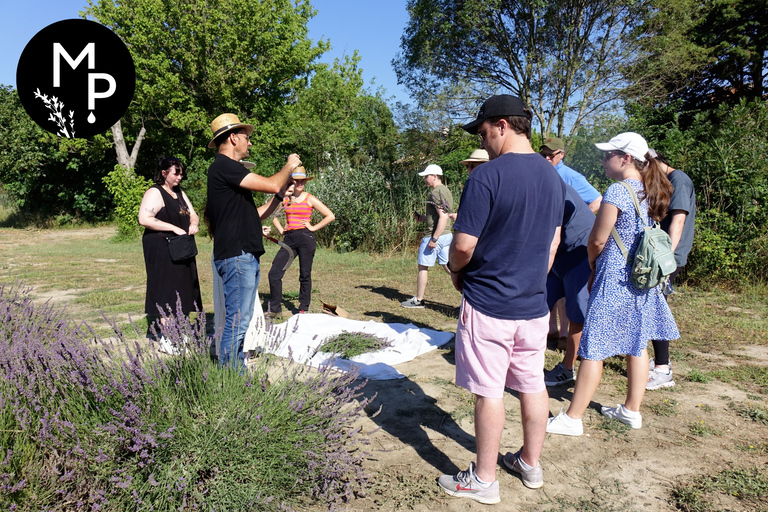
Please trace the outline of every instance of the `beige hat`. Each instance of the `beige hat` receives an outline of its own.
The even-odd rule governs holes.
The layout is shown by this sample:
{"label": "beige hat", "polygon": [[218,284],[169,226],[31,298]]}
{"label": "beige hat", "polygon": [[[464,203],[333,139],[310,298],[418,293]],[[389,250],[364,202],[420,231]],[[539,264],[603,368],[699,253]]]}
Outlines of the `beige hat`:
{"label": "beige hat", "polygon": [[255,130],[254,126],[250,124],[241,123],[239,119],[235,114],[225,113],[214,119],[211,124],[211,129],[213,133],[213,137],[206,147],[213,149],[217,148],[214,142],[218,136],[235,129],[244,128],[249,136]]}
{"label": "beige hat", "polygon": [[294,169],[291,174],[291,178],[295,180],[303,180],[308,181],[314,179],[314,177],[308,177],[305,170],[304,166],[299,166]]}
{"label": "beige hat", "polygon": [[475,149],[472,153],[467,159],[461,161],[460,163],[466,166],[470,163],[479,162],[483,163],[489,161],[489,156],[486,150],[482,149]]}
{"label": "beige hat", "polygon": [[245,168],[249,170],[254,168],[255,167],[255,163],[250,161],[240,160],[240,162]]}

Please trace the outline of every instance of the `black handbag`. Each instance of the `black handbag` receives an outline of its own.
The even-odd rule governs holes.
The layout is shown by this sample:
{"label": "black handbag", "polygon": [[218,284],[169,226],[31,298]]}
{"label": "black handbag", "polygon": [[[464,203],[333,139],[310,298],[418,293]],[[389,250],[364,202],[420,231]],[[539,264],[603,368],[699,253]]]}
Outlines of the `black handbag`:
{"label": "black handbag", "polygon": [[195,239],[193,235],[183,234],[185,235],[175,235],[167,238],[171,260],[175,263],[182,263],[194,258],[199,253],[196,244]]}

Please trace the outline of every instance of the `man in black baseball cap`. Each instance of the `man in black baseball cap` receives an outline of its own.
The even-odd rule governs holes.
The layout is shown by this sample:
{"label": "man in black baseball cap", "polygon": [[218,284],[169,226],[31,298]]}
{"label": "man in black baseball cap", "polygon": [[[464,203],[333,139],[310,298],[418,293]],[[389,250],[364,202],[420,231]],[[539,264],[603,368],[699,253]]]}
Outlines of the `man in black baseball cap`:
{"label": "man in black baseball cap", "polygon": [[486,119],[495,117],[518,116],[525,117],[530,121],[532,117],[532,113],[518,97],[510,95],[494,95],[484,102],[479,111],[476,119],[472,122],[461,127],[466,131],[472,134],[478,134],[478,128]]}
{"label": "man in black baseball cap", "polygon": [[448,494],[490,504],[500,502],[499,482],[496,478],[497,461],[504,424],[504,388],[516,390],[520,397],[524,445],[503,457],[504,466],[520,476],[525,487],[536,488],[543,486],[543,473],[539,460],[544,441],[549,402],[543,374],[549,311],[546,299],[546,280],[559,242],[565,202],[565,184],[551,165],[531,147],[531,111],[514,95],[497,95],[485,101],[475,121],[463,127],[467,132],[479,134],[490,159],[470,175],[463,190],[449,256],[448,265],[454,285],[463,295],[456,336],[456,384],[476,395],[475,422],[477,458],[466,471],[439,477],[438,484]]}

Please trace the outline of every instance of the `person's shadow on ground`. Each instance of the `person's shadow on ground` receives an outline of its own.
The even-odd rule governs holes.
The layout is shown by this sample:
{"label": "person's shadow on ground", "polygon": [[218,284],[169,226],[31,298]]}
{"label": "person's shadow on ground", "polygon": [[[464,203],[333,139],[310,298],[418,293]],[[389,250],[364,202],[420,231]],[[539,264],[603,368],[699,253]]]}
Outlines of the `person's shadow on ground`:
{"label": "person's shadow on ground", "polygon": [[[377,381],[369,381],[361,391],[365,398],[376,396],[366,408],[367,415],[386,432],[400,440],[404,444],[412,447],[423,460],[431,465],[442,474],[455,474],[461,470],[442,450],[440,445],[452,441],[470,451],[475,451],[475,437],[468,434],[455,422],[451,414],[437,405],[437,400],[429,395],[415,382],[407,378],[397,380]],[[446,438],[434,441],[430,437],[430,431],[442,434]],[[385,444],[379,444],[378,449],[388,450]]]}
{"label": "person's shadow on ground", "polygon": [[[389,300],[394,300],[398,302],[404,302],[412,297],[405,294],[396,289],[384,286],[380,286],[376,287],[368,285],[360,285],[355,288],[368,290],[372,293],[378,294]],[[458,306],[441,303],[429,300],[424,300],[425,308],[435,311],[448,317],[458,319]],[[396,315],[392,315],[388,313],[383,313],[394,317],[403,318]],[[405,323],[410,323],[411,319],[406,319]],[[384,320],[382,321],[390,322],[390,320]]]}

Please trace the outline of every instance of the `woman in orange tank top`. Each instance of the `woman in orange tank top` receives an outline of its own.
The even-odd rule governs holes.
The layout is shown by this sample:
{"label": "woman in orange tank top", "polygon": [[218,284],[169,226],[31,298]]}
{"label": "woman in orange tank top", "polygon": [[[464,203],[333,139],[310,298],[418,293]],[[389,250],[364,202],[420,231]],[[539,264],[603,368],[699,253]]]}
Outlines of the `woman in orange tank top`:
{"label": "woman in orange tank top", "polygon": [[[273,218],[273,223],[278,232],[284,236],[284,242],[298,254],[300,267],[299,278],[300,283],[299,298],[299,313],[305,313],[309,310],[312,286],[311,273],[316,244],[313,232],[323,228],[335,219],[333,212],[314,196],[305,191],[306,182],[314,178],[308,178],[304,167],[297,167],[292,174],[293,184],[287,191],[283,204],[286,214],[286,226],[284,227],[277,218]],[[282,279],[285,273],[283,269],[290,256],[285,249],[281,249],[275,257],[268,275],[270,288],[269,313],[274,316],[282,312]],[[324,217],[321,221],[313,225],[310,218],[315,209]]]}

